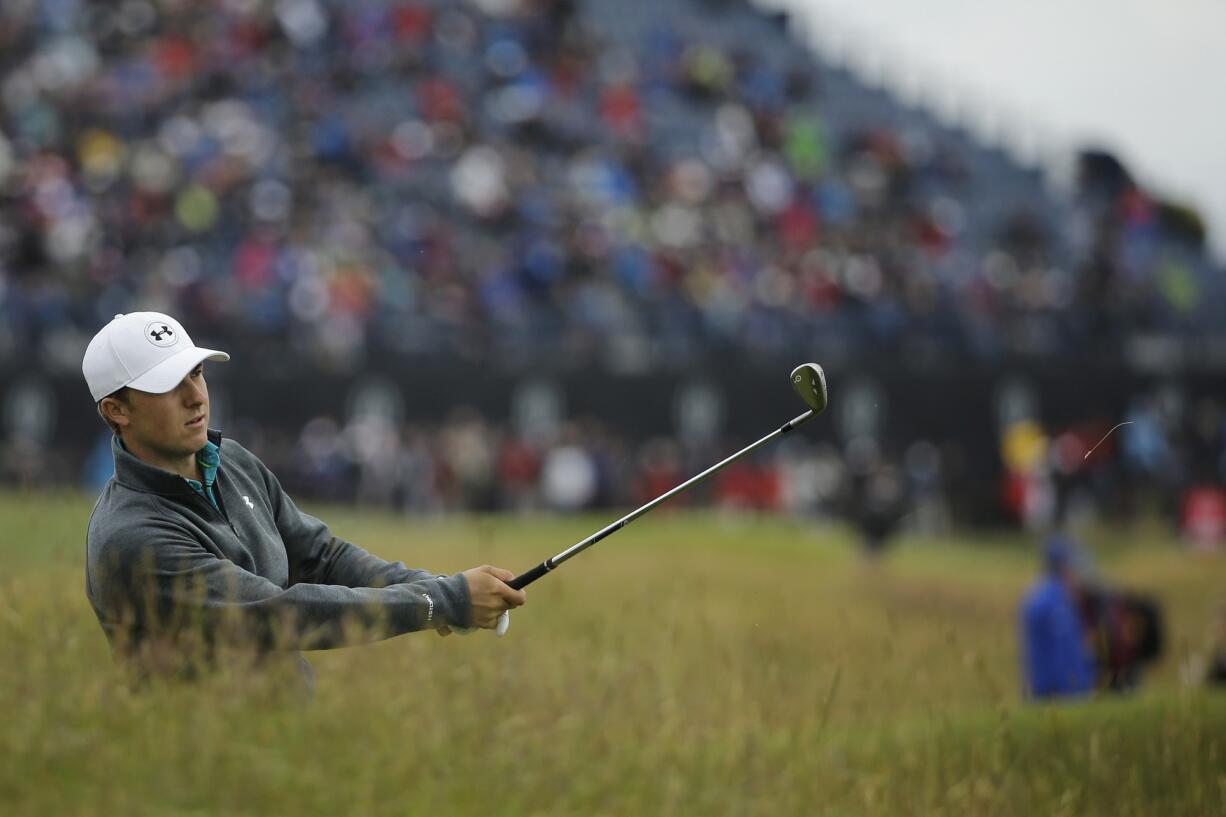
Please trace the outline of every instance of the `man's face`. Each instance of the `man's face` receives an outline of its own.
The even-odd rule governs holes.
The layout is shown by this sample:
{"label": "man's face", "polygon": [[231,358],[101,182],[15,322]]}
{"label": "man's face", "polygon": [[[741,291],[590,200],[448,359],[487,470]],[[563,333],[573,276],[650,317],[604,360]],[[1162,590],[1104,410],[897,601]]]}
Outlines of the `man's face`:
{"label": "man's face", "polygon": [[206,444],[209,413],[209,397],[201,363],[187,375],[174,390],[161,394],[153,394],[130,389],[128,393],[129,410],[127,414],[129,422],[123,430],[123,440],[154,451],[168,459],[185,457],[199,450]]}

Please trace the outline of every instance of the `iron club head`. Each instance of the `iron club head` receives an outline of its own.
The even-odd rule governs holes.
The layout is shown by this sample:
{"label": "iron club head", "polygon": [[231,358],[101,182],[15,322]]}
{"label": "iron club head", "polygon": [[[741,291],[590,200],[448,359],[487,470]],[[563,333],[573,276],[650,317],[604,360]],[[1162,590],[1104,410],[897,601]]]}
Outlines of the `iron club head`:
{"label": "iron club head", "polygon": [[795,390],[804,402],[813,410],[815,414],[819,414],[826,408],[828,401],[826,381],[822,368],[817,363],[806,363],[798,366],[793,370],[790,377]]}

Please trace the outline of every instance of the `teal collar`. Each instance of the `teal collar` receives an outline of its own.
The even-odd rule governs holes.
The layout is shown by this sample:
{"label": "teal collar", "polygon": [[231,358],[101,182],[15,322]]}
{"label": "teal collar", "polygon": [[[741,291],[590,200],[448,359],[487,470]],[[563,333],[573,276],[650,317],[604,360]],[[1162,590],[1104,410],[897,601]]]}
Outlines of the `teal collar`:
{"label": "teal collar", "polygon": [[220,461],[220,448],[211,441],[207,441],[204,447],[198,450],[196,457],[198,463],[201,467],[203,482],[188,478],[183,479],[197,492],[209,500],[214,507],[218,509],[218,504],[214,494],[213,487]]}
{"label": "teal collar", "polygon": [[[135,490],[169,496],[199,493],[208,498],[204,484],[194,480],[189,480],[176,474],[143,462],[127,451],[120,438],[116,436],[112,440],[112,449],[115,461],[116,481]],[[209,430],[206,445],[196,453],[210,490],[220,463],[220,446],[222,439],[220,432]]]}

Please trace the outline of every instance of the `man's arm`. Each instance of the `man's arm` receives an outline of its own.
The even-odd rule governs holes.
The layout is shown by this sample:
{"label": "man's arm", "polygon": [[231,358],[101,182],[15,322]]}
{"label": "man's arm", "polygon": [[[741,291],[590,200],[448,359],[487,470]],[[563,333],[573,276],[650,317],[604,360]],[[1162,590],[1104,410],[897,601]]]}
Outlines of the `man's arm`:
{"label": "man's arm", "polygon": [[211,643],[221,632],[268,649],[324,649],[379,640],[408,632],[451,625],[468,626],[472,614],[467,580],[464,575],[368,589],[300,582],[285,589],[210,552],[190,534],[169,522],[156,522],[145,530],[142,542],[116,541],[102,547],[93,571],[94,585],[101,590],[109,619],[132,622],[142,632],[196,633]]}
{"label": "man's arm", "polygon": [[407,568],[402,562],[389,563],[373,555],[356,545],[332,535],[327,525],[317,518],[301,511],[283,489],[275,475],[260,463],[274,513],[276,525],[284,543],[289,560],[290,582],[339,585],[354,588],[379,588],[402,583],[410,583],[436,578],[436,574],[425,570]]}
{"label": "man's arm", "polygon": [[[485,565],[451,576],[436,576],[433,572],[407,568],[402,562],[388,563],[353,544],[333,536],[324,522],[298,509],[272,472],[255,457],[264,479],[277,526],[287,553],[291,583],[316,583],[358,588],[381,588],[397,584],[448,583],[463,580],[468,594],[468,623],[459,626],[493,628],[503,611],[524,604],[526,599],[522,590],[515,590],[506,585],[516,574],[507,570]],[[433,625],[444,634],[453,621]]]}

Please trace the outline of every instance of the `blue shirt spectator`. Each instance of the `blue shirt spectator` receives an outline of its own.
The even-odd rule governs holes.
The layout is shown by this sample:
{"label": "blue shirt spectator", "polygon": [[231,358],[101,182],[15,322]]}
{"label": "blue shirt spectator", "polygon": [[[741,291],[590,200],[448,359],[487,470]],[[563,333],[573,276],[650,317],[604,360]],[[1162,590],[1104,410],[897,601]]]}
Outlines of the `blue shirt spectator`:
{"label": "blue shirt spectator", "polygon": [[1053,537],[1046,547],[1045,558],[1046,573],[1031,589],[1024,600],[1021,609],[1022,664],[1025,675],[1025,690],[1028,697],[1043,698],[1085,695],[1093,690],[1095,678],[1094,660],[1086,643],[1085,630],[1074,593],[1079,574],[1073,543],[1062,537]]}

